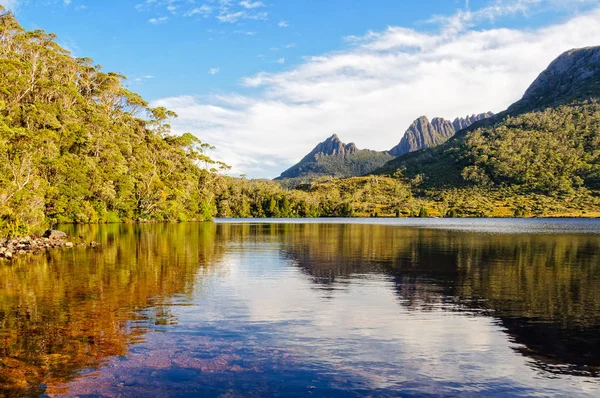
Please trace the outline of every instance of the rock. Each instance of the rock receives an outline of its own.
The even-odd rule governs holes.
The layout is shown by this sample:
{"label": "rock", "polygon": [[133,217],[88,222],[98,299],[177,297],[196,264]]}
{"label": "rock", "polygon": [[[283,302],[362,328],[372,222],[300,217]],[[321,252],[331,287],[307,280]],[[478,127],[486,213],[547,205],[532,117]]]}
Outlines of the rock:
{"label": "rock", "polygon": [[64,246],[67,248],[73,248],[74,246],[75,245],[71,242],[66,242]]}
{"label": "rock", "polygon": [[314,149],[295,165],[283,172],[276,180],[282,180],[298,178],[307,179],[311,179],[320,176],[327,176],[348,177],[362,175],[366,174],[381,166],[394,157],[386,152],[382,152],[365,149],[358,149],[354,143],[345,144],[335,134],[317,145]]}
{"label": "rock", "polygon": [[44,234],[43,236],[51,240],[62,240],[67,238],[67,234],[61,231],[55,230],[47,230]]}
{"label": "rock", "polygon": [[596,99],[600,98],[600,46],[568,50],[554,60],[538,77],[529,87],[522,98],[507,109],[511,115],[552,107],[577,101]]}
{"label": "rock", "polygon": [[11,251],[7,251],[4,253],[4,257],[9,260],[13,258],[13,253]]}
{"label": "rock", "polygon": [[443,143],[459,131],[467,127],[476,122],[487,118],[493,116],[493,113],[488,112],[477,115],[472,115],[465,118],[456,118],[453,122],[437,117],[430,122],[426,116],[422,116],[414,121],[405,133],[399,144],[390,150],[390,155],[399,156],[422,149],[434,147]]}
{"label": "rock", "polygon": [[90,247],[95,247],[99,246],[99,243],[95,241],[91,241],[90,243]]}

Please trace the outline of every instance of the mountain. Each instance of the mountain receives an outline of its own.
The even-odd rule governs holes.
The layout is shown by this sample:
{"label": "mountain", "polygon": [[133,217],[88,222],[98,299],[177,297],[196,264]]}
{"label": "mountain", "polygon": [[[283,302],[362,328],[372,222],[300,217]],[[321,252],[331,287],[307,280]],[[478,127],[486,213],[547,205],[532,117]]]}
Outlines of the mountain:
{"label": "mountain", "polygon": [[600,98],[600,80],[598,74],[600,66],[600,46],[596,46],[566,51],[551,63],[528,88],[521,100],[510,106],[507,111],[510,114],[514,114],[554,107],[572,102]]}
{"label": "mountain", "polygon": [[457,132],[466,128],[479,121],[490,118],[490,117],[494,116],[494,112],[487,112],[476,115],[474,114],[470,116],[467,115],[465,118],[457,118],[452,122],[455,132]]}
{"label": "mountain", "polygon": [[433,147],[444,143],[458,131],[469,126],[473,123],[494,115],[489,112],[483,114],[467,116],[466,118],[456,118],[453,122],[437,117],[430,122],[426,116],[422,116],[413,122],[404,135],[400,143],[388,152],[382,152],[365,149],[359,150],[354,143],[344,144],[335,134],[319,144],[307,155],[301,161],[284,172],[275,180],[288,180],[292,179],[296,182],[303,182],[320,176],[335,177],[348,177],[368,174],[381,167],[388,161],[398,156],[421,149]]}
{"label": "mountain", "polygon": [[347,177],[367,174],[380,167],[393,158],[393,156],[386,152],[381,152],[364,149],[358,149],[354,143],[344,144],[335,133],[326,140],[320,143],[307,155],[298,163],[281,174],[276,180],[291,179],[309,179],[320,176],[341,177]]}
{"label": "mountain", "polygon": [[443,118],[436,117],[430,122],[426,116],[422,116],[414,121],[405,133],[399,144],[390,150],[390,154],[394,156],[399,156],[422,149],[438,146],[446,141],[458,131],[468,127],[474,123],[494,115],[490,112],[477,115],[472,115],[465,118],[457,118],[452,122]]}
{"label": "mountain", "polygon": [[556,193],[571,192],[581,187],[593,189],[600,188],[600,97],[600,46],[567,51],[550,64],[531,85],[520,100],[498,115],[474,124],[463,130],[440,146],[407,154],[394,159],[374,173],[379,174],[394,174],[400,169],[408,179],[420,175],[424,187],[452,187],[470,185],[481,187],[511,187],[530,192]]}

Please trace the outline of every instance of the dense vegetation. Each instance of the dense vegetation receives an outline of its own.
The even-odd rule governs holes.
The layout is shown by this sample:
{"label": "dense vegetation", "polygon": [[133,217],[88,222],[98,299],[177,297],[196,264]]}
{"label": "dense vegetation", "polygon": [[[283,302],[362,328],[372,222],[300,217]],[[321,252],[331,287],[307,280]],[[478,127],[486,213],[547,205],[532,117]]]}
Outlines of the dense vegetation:
{"label": "dense vegetation", "polygon": [[207,219],[213,215],[209,209],[212,173],[199,166],[215,163],[203,153],[208,146],[189,134],[175,136],[170,134],[168,120],[176,115],[163,108],[150,109],[144,99],[124,87],[125,76],[114,73],[106,73],[89,59],[73,57],[56,43],[56,36],[40,31],[24,31],[12,14],[0,9],[0,160],[0,229],[6,234],[21,234],[39,231],[49,220],[61,222],[93,222],[148,219],[166,220]]}
{"label": "dense vegetation", "polygon": [[465,142],[465,157],[470,165],[463,168],[462,175],[465,180],[485,185],[518,185],[530,190],[548,193],[555,192],[570,192],[579,187],[586,186],[597,186],[600,176],[600,105],[595,103],[547,108],[544,112],[527,113],[516,117],[509,117],[500,123],[491,127],[479,129],[467,135]]}
{"label": "dense vegetation", "polygon": [[370,176],[315,182],[290,190],[284,188],[276,182],[228,179],[223,190],[216,197],[217,217],[281,217],[286,218],[309,217],[340,217],[388,215],[394,215],[396,210],[404,206],[412,206],[413,212],[418,212],[420,207],[412,198],[409,185],[398,179],[383,177]]}
{"label": "dense vegetation", "polygon": [[490,190],[509,187],[522,193],[534,193],[550,195],[558,195],[597,189],[600,179],[600,104],[591,102],[571,104],[534,112],[525,113],[513,117],[509,115],[498,122],[469,131],[437,148],[408,155],[388,163],[379,172],[385,174],[399,172],[409,177],[421,176],[427,188],[445,189],[449,187],[481,187]]}

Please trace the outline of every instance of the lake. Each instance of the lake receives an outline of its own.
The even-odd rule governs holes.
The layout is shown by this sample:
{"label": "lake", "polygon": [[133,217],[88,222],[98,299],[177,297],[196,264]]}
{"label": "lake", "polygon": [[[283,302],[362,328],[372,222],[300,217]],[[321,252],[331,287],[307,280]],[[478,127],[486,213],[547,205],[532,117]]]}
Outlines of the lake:
{"label": "lake", "polygon": [[101,247],[51,251],[46,255],[0,264],[0,396],[222,396],[226,397],[301,396],[600,396],[600,220],[333,219],[329,220],[218,220],[214,223],[78,226],[62,226],[69,234],[100,242]]}

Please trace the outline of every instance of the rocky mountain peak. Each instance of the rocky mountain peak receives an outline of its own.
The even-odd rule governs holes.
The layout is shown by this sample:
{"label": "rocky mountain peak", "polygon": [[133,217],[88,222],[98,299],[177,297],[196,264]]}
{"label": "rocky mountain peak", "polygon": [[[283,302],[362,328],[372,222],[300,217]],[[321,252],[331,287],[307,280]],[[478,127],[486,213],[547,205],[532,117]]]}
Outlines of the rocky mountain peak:
{"label": "rocky mountain peak", "polygon": [[508,113],[519,113],[543,109],[580,100],[596,99],[600,98],[600,46],[575,49],[567,51],[554,60],[537,78],[526,91],[522,99],[508,108]]}
{"label": "rocky mountain peak", "polygon": [[342,142],[336,134],[333,135],[317,145],[310,154],[314,156],[343,156],[349,153],[354,152],[358,150],[354,143],[347,144],[347,145]]}
{"label": "rocky mountain peak", "polygon": [[390,153],[395,156],[400,156],[410,152],[439,145],[447,140],[457,132],[469,126],[475,122],[494,115],[490,112],[477,115],[472,115],[465,118],[457,118],[452,122],[440,117],[435,117],[430,121],[426,116],[422,116],[415,120],[408,129],[397,146],[391,149]]}
{"label": "rocky mountain peak", "polygon": [[371,172],[393,158],[389,153],[373,151],[366,149],[360,149],[353,143],[344,144],[335,133],[324,141],[320,143],[307,155],[298,163],[282,173],[278,180],[296,178],[308,180],[317,176],[332,176],[345,177],[361,175]]}

